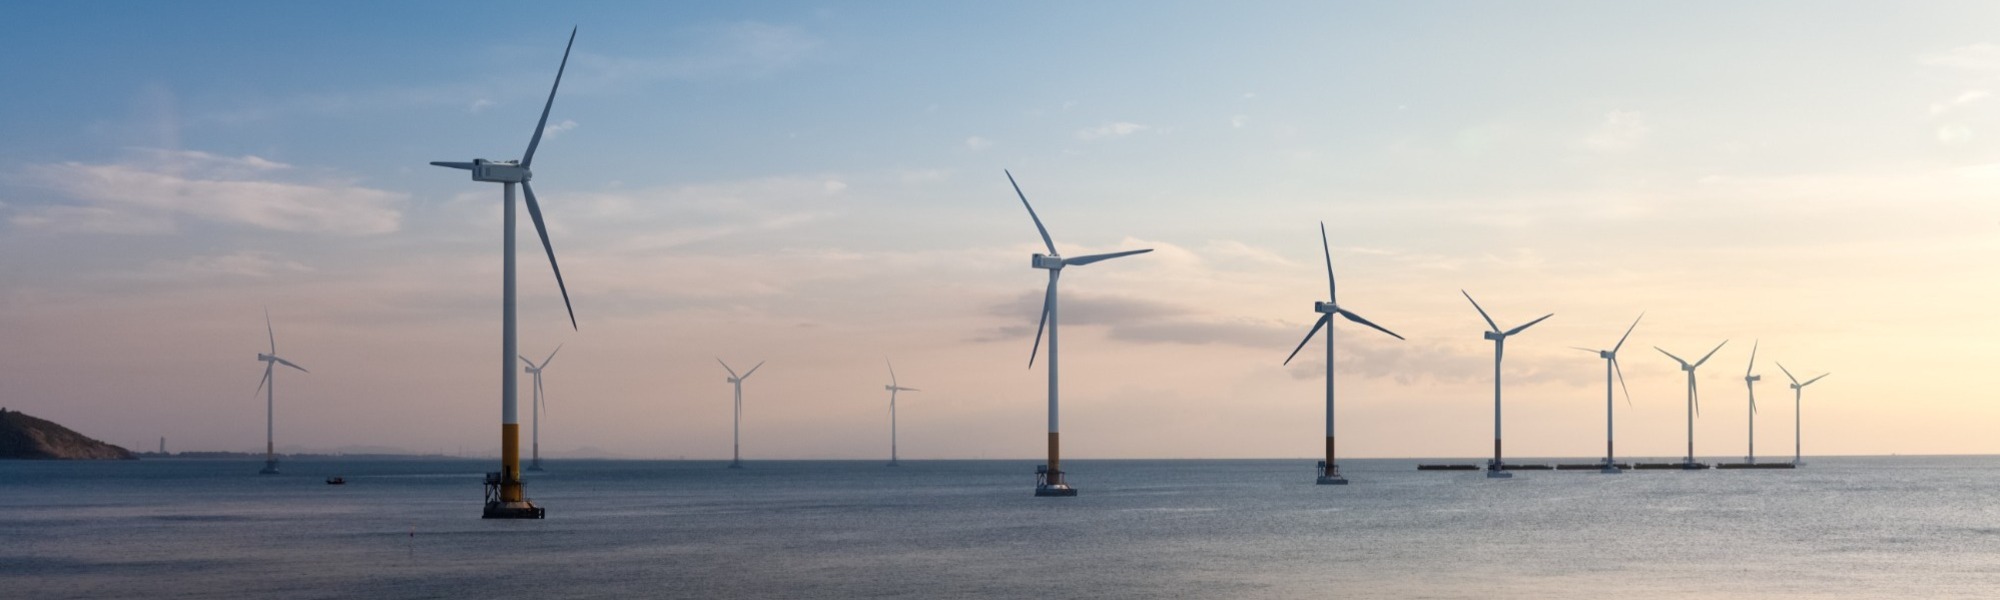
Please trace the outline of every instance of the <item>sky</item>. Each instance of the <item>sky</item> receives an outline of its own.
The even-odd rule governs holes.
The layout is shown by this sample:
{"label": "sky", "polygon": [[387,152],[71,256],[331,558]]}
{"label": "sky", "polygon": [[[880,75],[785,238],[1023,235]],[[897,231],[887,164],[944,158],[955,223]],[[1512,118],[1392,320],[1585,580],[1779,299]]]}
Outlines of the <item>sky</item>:
{"label": "sky", "polygon": [[276,433],[280,450],[498,453],[501,190],[427,162],[520,157],[573,25],[577,42],[534,164],[535,184],[579,323],[573,331],[529,222],[519,229],[521,352],[539,359],[562,345],[545,375],[544,457],[718,458],[730,455],[731,398],[724,368],[767,363],[745,386],[744,458],[873,459],[888,455],[887,359],[898,374],[902,458],[1033,458],[1044,452],[1046,371],[1028,362],[1045,275],[1028,264],[1042,244],[1002,171],[1010,168],[1065,256],[1151,247],[1154,252],[1066,271],[1061,354],[1064,456],[1076,458],[1314,458],[1323,444],[1323,341],[1283,365],[1327,300],[1318,226],[1325,222],[1342,305],[1408,338],[1338,325],[1339,436],[1343,457],[1478,457],[1491,449],[1493,350],[1467,291],[1504,327],[1555,314],[1510,340],[1504,369],[1508,455],[1597,457],[1605,434],[1604,362],[1594,355],[1645,314],[1620,356],[1631,396],[1615,400],[1620,455],[1677,458],[1687,445],[1685,375],[1654,346],[1690,358],[1728,341],[1698,373],[1697,455],[1742,457],[1749,423],[1744,367],[1758,372],[1757,453],[1789,455],[1795,411],[1779,362],[1802,379],[1831,372],[1803,397],[1806,454],[2000,453],[2000,406],[1981,373],[2000,352],[2000,42],[1993,3],[998,3],[199,3],[16,3],[0,7],[0,298],[0,403],[124,446],[260,451],[265,417],[259,383],[268,307],[280,355],[311,370],[276,377]]}

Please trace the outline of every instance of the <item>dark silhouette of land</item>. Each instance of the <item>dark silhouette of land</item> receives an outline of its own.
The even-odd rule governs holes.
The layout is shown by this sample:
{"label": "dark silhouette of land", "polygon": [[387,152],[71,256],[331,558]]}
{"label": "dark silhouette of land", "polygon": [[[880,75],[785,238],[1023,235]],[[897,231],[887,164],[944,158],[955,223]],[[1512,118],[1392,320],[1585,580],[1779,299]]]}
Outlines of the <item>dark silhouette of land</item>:
{"label": "dark silhouette of land", "polygon": [[56,423],[0,407],[0,459],[63,460],[132,460],[138,458],[131,451],[83,435]]}

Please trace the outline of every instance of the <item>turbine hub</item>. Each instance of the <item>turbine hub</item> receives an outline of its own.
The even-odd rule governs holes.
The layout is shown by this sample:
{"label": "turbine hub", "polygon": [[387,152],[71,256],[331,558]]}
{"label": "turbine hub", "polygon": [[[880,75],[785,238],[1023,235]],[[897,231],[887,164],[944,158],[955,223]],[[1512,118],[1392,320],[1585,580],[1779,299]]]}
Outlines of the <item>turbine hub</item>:
{"label": "turbine hub", "polygon": [[1060,256],[1048,255],[1038,253],[1033,255],[1031,266],[1038,269],[1059,270],[1064,266],[1063,260]]}

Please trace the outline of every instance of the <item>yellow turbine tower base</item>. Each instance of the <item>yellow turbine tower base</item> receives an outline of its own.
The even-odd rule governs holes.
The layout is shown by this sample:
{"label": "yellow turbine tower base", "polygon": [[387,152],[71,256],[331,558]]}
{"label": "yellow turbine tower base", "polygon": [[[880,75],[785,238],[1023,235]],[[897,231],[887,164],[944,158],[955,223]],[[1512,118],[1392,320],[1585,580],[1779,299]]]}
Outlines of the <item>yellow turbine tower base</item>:
{"label": "yellow turbine tower base", "polygon": [[486,503],[482,518],[495,519],[540,519],[545,517],[544,510],[524,498],[520,473],[518,424],[509,423],[502,426],[502,471],[487,473],[485,481],[486,489]]}

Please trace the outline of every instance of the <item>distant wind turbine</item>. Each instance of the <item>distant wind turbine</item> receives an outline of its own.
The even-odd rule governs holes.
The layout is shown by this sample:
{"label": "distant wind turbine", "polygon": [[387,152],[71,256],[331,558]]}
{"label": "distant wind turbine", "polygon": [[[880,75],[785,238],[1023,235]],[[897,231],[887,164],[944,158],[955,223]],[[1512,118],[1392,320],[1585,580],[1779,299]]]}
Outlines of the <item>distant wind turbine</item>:
{"label": "distant wind turbine", "polygon": [[1058,392],[1058,305],[1057,284],[1062,269],[1069,266],[1082,266],[1105,260],[1149,252],[1151,248],[1068,258],[1062,257],[1056,249],[1051,237],[1009,171],[1003,171],[1028,211],[1049,253],[1032,255],[1032,268],[1048,270],[1049,278],[1035,343],[1031,349],[1030,368],[1039,349],[1043,330],[1047,330],[1050,359],[1047,364],[1049,413],[1048,422],[1048,462],[1039,469],[1036,496],[1076,496],[1077,490],[1069,485],[1060,468]]}
{"label": "distant wind turbine", "polygon": [[1325,459],[1318,464],[1317,483],[1323,485],[1344,485],[1348,482],[1340,474],[1336,459],[1335,427],[1334,340],[1335,329],[1332,325],[1332,318],[1336,315],[1377,330],[1402,341],[1403,337],[1337,305],[1337,292],[1324,223],[1320,225],[1329,282],[1329,302],[1314,302],[1314,310],[1322,315],[1284,364],[1288,364],[1323,327],[1326,332],[1327,358],[1326,363],[1326,380]]}
{"label": "distant wind turbine", "polygon": [[1604,465],[1599,471],[1610,475],[1621,472],[1615,461],[1613,409],[1614,408],[1612,382],[1615,373],[1619,387],[1624,390],[1630,407],[1630,396],[1622,375],[1622,368],[1618,362],[1617,353],[1643,316],[1643,312],[1633,323],[1611,350],[1595,350],[1579,347],[1573,348],[1589,352],[1594,352],[1606,361],[1607,425],[1607,449]]}
{"label": "distant wind turbine", "polygon": [[267,397],[267,450],[265,467],[260,470],[260,474],[269,475],[279,474],[274,449],[274,390],[275,386],[274,369],[276,365],[281,364],[305,372],[309,372],[302,367],[276,355],[275,344],[275,336],[267,308],[266,312],[267,326],[267,334],[270,344],[270,353],[258,353],[257,359],[267,365],[257,390],[263,392]]}
{"label": "distant wind turbine", "polygon": [[1754,419],[1757,413],[1757,407],[1755,403],[1754,384],[1761,380],[1761,376],[1753,373],[1757,349],[1759,345],[1758,341],[1753,340],[1753,349],[1744,377],[1748,394],[1748,434],[1746,464],[1756,464],[1754,445],[1755,434]]}
{"label": "distant wind turbine", "polygon": [[1802,457],[1802,392],[1803,388],[1825,377],[1831,373],[1826,373],[1801,383],[1780,363],[1777,364],[1791,382],[1790,387],[1795,391],[1795,454],[1794,465],[1803,466]]}
{"label": "distant wind turbine", "polygon": [[1506,338],[1519,333],[1535,324],[1553,316],[1552,313],[1505,331],[1501,330],[1490,317],[1466,291],[1460,290],[1489,325],[1490,330],[1483,333],[1483,338],[1495,342],[1494,390],[1495,400],[1494,456],[1488,466],[1487,476],[1491,478],[1510,478],[1512,473],[1505,471],[1502,454],[1501,383],[1501,368]]}
{"label": "distant wind turbine", "polygon": [[1718,351],[1729,340],[1725,340],[1700,359],[1692,364],[1656,346],[1655,349],[1675,360],[1686,373],[1686,386],[1688,397],[1688,454],[1682,466],[1683,469],[1704,469],[1708,466],[1695,462],[1693,420],[1699,413],[1697,383],[1695,370]]}
{"label": "distant wind turbine", "polygon": [[897,452],[896,404],[897,392],[902,391],[921,391],[915,388],[902,387],[898,384],[892,364],[885,358],[891,378],[891,383],[885,386],[886,390],[891,392],[890,397],[891,434],[891,459],[887,466],[894,467],[899,466]]}
{"label": "distant wind turbine", "polygon": [[533,404],[531,408],[533,419],[531,442],[531,461],[527,471],[542,471],[539,456],[539,417],[545,414],[544,393],[542,374],[546,367],[560,349],[560,344],[545,360],[538,364],[523,356],[519,357],[526,365],[524,370],[533,376]]}
{"label": "distant wind turbine", "polygon": [[517,183],[525,196],[525,203],[549,260],[574,331],[576,321],[535,193],[529,183],[532,178],[531,163],[546,129],[548,117],[576,34],[574,27],[549,96],[523,156],[519,161],[489,161],[481,158],[470,162],[433,161],[432,165],[470,171],[473,181],[502,183],[503,187],[503,266],[502,373],[501,390],[502,412],[502,471],[487,475],[488,491],[484,518],[543,518],[545,511],[524,497],[520,475],[517,406],[518,379],[512,363],[518,355],[516,312],[515,240],[516,218],[514,189]]}
{"label": "distant wind turbine", "polygon": [[726,380],[734,386],[734,419],[732,453],[732,461],[727,468],[738,469],[742,468],[740,460],[740,424],[742,413],[742,385],[765,361],[760,362],[747,372],[739,376],[735,371],[724,362],[717,358],[718,362],[729,372],[731,376]]}

